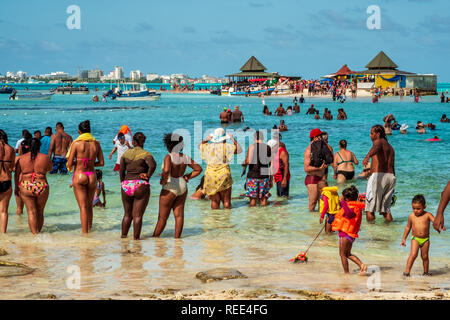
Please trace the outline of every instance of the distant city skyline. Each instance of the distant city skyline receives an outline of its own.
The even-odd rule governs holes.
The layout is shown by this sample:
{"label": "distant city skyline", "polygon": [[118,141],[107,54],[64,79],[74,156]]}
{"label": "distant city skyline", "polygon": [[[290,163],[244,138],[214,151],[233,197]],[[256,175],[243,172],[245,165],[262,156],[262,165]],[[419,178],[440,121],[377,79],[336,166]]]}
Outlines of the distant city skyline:
{"label": "distant city skyline", "polygon": [[[450,2],[442,0],[419,1],[415,0],[349,0],[336,6],[336,1],[306,2],[293,0],[263,1],[246,1],[230,0],[226,2],[173,0],[169,3],[138,0],[114,3],[104,0],[90,2],[86,0],[62,1],[20,1],[3,3],[0,15],[0,73],[24,71],[29,75],[63,71],[71,75],[78,75],[78,68],[85,70],[101,69],[106,76],[116,66],[122,66],[125,76],[136,69],[145,74],[186,74],[193,78],[207,75],[220,78],[235,72],[253,55],[267,67],[267,72],[277,72],[284,75],[300,76],[305,79],[316,78],[336,71],[345,63],[353,70],[360,71],[382,49],[403,70],[422,74],[436,73],[439,82],[450,82],[450,67],[447,60],[450,55]],[[66,21],[70,15],[65,10],[72,4],[79,6],[81,13],[80,31],[67,29]],[[370,15],[366,11],[371,4],[380,7],[381,29],[370,30],[365,23]]]}

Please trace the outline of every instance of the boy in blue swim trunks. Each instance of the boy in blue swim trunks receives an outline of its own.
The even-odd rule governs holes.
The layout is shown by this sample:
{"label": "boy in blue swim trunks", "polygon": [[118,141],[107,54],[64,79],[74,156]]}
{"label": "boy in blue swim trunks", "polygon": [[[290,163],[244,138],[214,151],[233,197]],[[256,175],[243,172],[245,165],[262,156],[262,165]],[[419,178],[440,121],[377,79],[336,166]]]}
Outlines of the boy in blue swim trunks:
{"label": "boy in blue swim trunks", "polygon": [[419,194],[412,199],[412,205],[413,213],[409,216],[407,225],[405,229],[401,245],[406,247],[406,239],[412,227],[411,251],[407,261],[406,270],[403,274],[405,276],[410,276],[410,271],[417,256],[420,248],[421,252],[421,256],[423,263],[424,271],[423,275],[432,275],[429,272],[429,262],[428,253],[430,244],[429,237],[430,223],[434,222],[434,216],[430,213],[425,211],[426,205],[424,196]]}

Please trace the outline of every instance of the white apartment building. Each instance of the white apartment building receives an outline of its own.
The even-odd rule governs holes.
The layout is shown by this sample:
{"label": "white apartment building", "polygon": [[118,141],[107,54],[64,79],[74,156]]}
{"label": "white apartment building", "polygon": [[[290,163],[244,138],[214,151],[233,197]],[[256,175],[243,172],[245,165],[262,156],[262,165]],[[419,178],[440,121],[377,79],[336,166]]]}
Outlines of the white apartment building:
{"label": "white apartment building", "polygon": [[114,79],[119,80],[119,79],[123,79],[124,78],[123,74],[123,70],[122,67],[115,66],[114,69]]}
{"label": "white apartment building", "polygon": [[188,77],[187,75],[181,74],[173,74],[170,76],[172,80],[178,80],[187,79]]}
{"label": "white apartment building", "polygon": [[160,77],[158,74],[154,73],[151,73],[146,75],[146,80],[148,81],[152,81]]}
{"label": "white apartment building", "polygon": [[131,71],[130,73],[130,77],[131,81],[134,81],[139,80],[143,78],[144,78],[144,74],[141,72],[139,71],[141,70],[137,70],[135,71]]}
{"label": "white apartment building", "polygon": [[55,72],[51,72],[50,74],[46,74],[40,75],[40,77],[45,78],[53,79],[58,78],[68,78],[69,76],[69,74],[62,71],[57,71]]}

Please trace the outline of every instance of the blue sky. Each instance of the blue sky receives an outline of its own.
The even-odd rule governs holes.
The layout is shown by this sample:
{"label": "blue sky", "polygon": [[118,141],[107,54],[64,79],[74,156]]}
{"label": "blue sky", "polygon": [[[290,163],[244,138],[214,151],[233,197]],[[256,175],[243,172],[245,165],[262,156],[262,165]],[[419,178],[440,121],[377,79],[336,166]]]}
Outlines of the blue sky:
{"label": "blue sky", "polygon": [[[288,75],[299,75],[305,78],[315,78],[336,71],[345,63],[353,70],[361,70],[381,49],[397,63],[400,70],[421,73],[433,73],[438,75],[438,82],[450,82],[450,0],[358,0],[334,1],[273,0],[227,0],[155,1],[151,0],[107,1],[61,0],[21,1],[2,1],[0,15],[0,72],[24,70],[30,75],[62,70],[75,75],[79,66],[83,69],[101,68],[108,73],[115,65],[122,66],[126,75],[132,70],[140,69],[143,73],[157,73],[161,74],[182,73],[192,76],[208,75],[221,77],[227,74],[237,72],[251,55],[255,56],[272,72]],[[81,8],[81,30],[68,30],[66,8],[73,3]],[[369,30],[366,26],[368,5],[379,5],[381,12],[381,30]]]}

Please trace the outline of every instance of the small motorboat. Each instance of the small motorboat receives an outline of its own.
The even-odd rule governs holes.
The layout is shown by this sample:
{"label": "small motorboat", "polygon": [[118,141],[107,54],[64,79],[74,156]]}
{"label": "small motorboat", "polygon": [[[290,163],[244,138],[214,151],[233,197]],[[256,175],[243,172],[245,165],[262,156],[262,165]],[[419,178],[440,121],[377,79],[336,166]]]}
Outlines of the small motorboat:
{"label": "small motorboat", "polygon": [[117,87],[108,91],[105,96],[109,96],[112,100],[123,101],[154,101],[159,100],[161,94],[156,92],[155,90],[148,89],[146,85],[141,83],[124,83],[120,85],[117,83]]}
{"label": "small motorboat", "polygon": [[14,88],[6,86],[1,88],[0,89],[0,94],[9,94],[13,93],[14,89]]}
{"label": "small motorboat", "polygon": [[52,93],[53,92],[57,94],[70,94],[68,95],[75,94],[89,94],[89,88],[83,85],[76,87],[74,87],[71,85],[67,86],[60,86],[55,89],[52,89]]}
{"label": "small motorboat", "polygon": [[16,91],[8,98],[11,100],[50,100],[54,93],[52,92],[45,93],[37,92],[17,93],[17,91]]}

